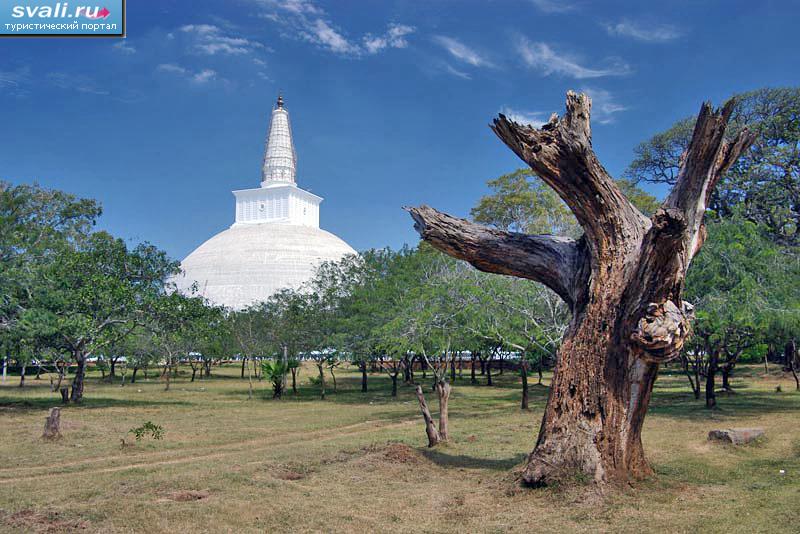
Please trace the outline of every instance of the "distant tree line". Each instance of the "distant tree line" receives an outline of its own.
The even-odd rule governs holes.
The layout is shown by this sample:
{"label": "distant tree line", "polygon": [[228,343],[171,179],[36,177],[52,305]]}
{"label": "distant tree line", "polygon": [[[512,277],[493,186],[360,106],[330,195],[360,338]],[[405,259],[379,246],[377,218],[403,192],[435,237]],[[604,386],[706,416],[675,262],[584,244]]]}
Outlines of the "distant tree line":
{"label": "distant tree line", "polygon": [[[0,356],[17,364],[23,385],[26,370],[46,366],[65,401],[79,402],[83,396],[87,362],[95,362],[107,380],[136,381],[138,373],[156,368],[168,389],[181,364],[191,367],[191,380],[210,377],[214,363],[236,357],[252,398],[254,381],[266,380],[278,398],[290,390],[297,392],[298,361],[313,361],[321,399],[336,388],[336,369],[346,363],[360,370],[362,391],[368,391],[369,371],[386,373],[395,396],[400,385],[431,384],[445,418],[428,426],[430,441],[447,440],[447,402],[457,377],[468,371],[470,383],[477,383],[479,372],[491,386],[493,374],[512,368],[521,375],[522,408],[528,408],[528,376],[534,372],[541,383],[543,371],[552,365],[571,314],[556,293],[533,281],[486,274],[440,253],[424,243],[399,250],[371,250],[320,266],[314,279],[301,288],[282,290],[267,300],[236,312],[209,305],[200,297],[176,293],[170,280],[179,273],[179,264],[151,244],[131,245],[93,227],[102,211],[96,202],[32,185],[1,183],[0,188]],[[719,375],[726,390],[737,361],[766,357],[796,373],[800,301],[799,235],[800,211],[800,94],[797,89],[769,89],[740,95],[732,123],[753,125],[759,135],[755,144],[723,178],[714,192],[706,245],[690,268],[685,294],[695,307],[694,336],[681,355],[681,365],[697,398],[704,389],[708,407],[715,405],[715,379]],[[471,210],[473,220],[507,231],[578,236],[579,226],[561,199],[530,170],[518,170],[488,182],[490,192]],[[694,124],[687,119],[638,146],[635,159],[617,185],[643,214],[652,214],[660,204],[639,186],[644,183],[673,182]],[[69,369],[74,371],[69,390],[65,379]],[[424,389],[417,391],[423,408]]]}

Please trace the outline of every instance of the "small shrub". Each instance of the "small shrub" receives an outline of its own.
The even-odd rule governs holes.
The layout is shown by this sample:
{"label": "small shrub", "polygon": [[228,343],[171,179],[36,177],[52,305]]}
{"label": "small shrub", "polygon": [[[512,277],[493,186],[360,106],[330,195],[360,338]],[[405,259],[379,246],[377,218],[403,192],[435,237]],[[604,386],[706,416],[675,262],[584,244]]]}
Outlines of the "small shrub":
{"label": "small shrub", "polygon": [[321,378],[318,376],[310,376],[308,377],[309,383],[313,386],[320,386],[321,384]]}
{"label": "small shrub", "polygon": [[159,440],[163,438],[165,432],[162,426],[154,424],[150,420],[138,427],[130,428],[129,433],[133,433],[137,442],[149,434],[154,440]]}

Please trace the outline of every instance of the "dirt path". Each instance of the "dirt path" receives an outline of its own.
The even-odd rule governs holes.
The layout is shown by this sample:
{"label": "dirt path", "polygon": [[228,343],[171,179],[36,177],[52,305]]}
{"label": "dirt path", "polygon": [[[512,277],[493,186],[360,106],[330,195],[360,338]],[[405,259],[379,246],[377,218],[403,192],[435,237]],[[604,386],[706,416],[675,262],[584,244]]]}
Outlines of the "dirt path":
{"label": "dirt path", "polygon": [[[208,451],[208,445],[190,449],[182,448],[178,450],[136,455],[133,459],[130,455],[123,455],[83,460],[57,465],[54,471],[52,466],[40,466],[5,469],[0,469],[0,485],[66,476],[98,474],[192,462],[203,459],[214,459],[246,452],[250,453],[271,449],[275,447],[310,442],[323,442],[346,436],[362,434],[414,424],[417,418],[412,418],[390,423],[385,420],[373,420],[306,433],[299,433],[272,440],[259,438],[224,444],[217,447],[212,451]],[[177,458],[154,459],[154,457],[170,456],[173,452],[181,455]],[[119,460],[127,460],[125,464],[109,466],[106,464]],[[91,468],[92,464],[103,463],[103,467]],[[89,466],[89,469],[70,469],[78,466]]]}

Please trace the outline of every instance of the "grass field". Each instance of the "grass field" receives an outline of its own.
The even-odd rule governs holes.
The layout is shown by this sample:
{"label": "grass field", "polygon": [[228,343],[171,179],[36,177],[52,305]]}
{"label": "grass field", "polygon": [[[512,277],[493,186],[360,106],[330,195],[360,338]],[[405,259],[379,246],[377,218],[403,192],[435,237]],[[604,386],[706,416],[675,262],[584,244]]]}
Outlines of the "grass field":
{"label": "grass field", "polygon": [[[517,488],[512,472],[534,445],[547,391],[543,386],[532,386],[532,411],[519,411],[519,378],[506,372],[492,388],[456,382],[451,400],[451,443],[435,450],[426,450],[424,430],[411,387],[402,387],[396,400],[389,396],[389,378],[371,374],[369,394],[359,393],[359,376],[352,370],[338,371],[339,392],[321,402],[307,379],[312,370],[303,369],[300,395],[273,402],[267,382],[257,384],[257,397],[247,402],[247,382],[238,379],[238,367],[215,369],[213,379],[189,383],[187,374],[174,381],[168,393],[156,378],[125,386],[103,384],[93,375],[87,385],[84,404],[62,409],[63,439],[51,443],[40,439],[48,408],[59,404],[45,377],[20,390],[14,377],[0,391],[0,532],[57,531],[77,528],[101,532],[256,532],[301,531],[498,532],[521,531],[558,532],[797,532],[800,528],[800,396],[789,377],[765,375],[762,367],[738,367],[734,395],[720,395],[720,409],[710,413],[692,397],[682,375],[665,372],[659,378],[644,432],[645,448],[658,476],[628,488],[602,490],[579,484],[535,490]],[[765,426],[767,438],[755,444],[739,448],[707,442],[709,429],[732,426]],[[163,440],[146,439],[122,449],[121,440],[134,441],[128,430],[149,420],[166,430]],[[435,409],[435,395],[429,395],[429,404]]]}

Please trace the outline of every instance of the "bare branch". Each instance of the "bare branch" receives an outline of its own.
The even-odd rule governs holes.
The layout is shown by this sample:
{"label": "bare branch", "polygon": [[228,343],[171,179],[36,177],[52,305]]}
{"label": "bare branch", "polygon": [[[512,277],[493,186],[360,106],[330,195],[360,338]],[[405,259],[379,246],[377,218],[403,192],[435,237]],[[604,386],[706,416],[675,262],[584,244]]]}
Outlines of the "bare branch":
{"label": "bare branch", "polygon": [[567,95],[565,115],[560,119],[554,113],[548,123],[537,129],[519,124],[500,114],[490,127],[501,140],[524,161],[565,201],[589,237],[589,243],[601,257],[616,240],[629,237],[638,238],[642,235],[630,236],[630,232],[639,233],[647,229],[649,222],[624,196],[608,173],[599,162],[592,148],[590,122],[591,100],[587,95],[569,91]]}
{"label": "bare branch", "polygon": [[469,262],[479,270],[530,279],[543,283],[555,292],[572,308],[575,301],[575,290],[586,285],[575,280],[578,275],[580,264],[584,261],[585,248],[582,241],[577,242],[568,238],[545,235],[528,235],[497,230],[447,215],[427,206],[407,208],[415,222],[415,228],[422,238],[449,255]]}
{"label": "bare branch", "polygon": [[755,139],[755,134],[746,129],[742,130],[734,140],[730,142],[724,140],[729,120],[735,105],[735,100],[731,99],[721,109],[713,110],[711,104],[706,102],[702,105],[688,149],[684,154],[676,183],[664,204],[664,208],[678,210],[682,213],[687,227],[689,242],[687,249],[692,256],[699,250],[703,234],[701,229],[702,221],[711,193],[717,182],[743,152],[747,150]]}

